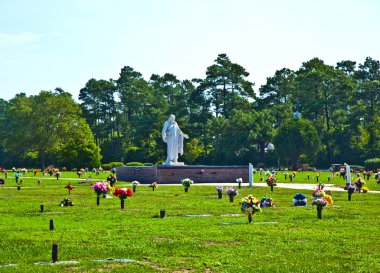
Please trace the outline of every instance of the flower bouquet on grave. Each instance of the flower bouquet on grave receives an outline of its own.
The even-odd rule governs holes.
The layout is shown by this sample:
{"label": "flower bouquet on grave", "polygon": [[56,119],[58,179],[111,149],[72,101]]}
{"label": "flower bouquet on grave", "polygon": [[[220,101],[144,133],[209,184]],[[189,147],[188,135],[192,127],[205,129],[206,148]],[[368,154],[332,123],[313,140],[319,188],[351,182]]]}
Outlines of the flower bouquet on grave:
{"label": "flower bouquet on grave", "polygon": [[61,174],[58,170],[57,172],[54,173],[56,174],[54,174],[57,179],[58,180]]}
{"label": "flower bouquet on grave", "polygon": [[289,174],[286,172],[284,172],[283,174],[284,176],[284,178],[286,181]]}
{"label": "flower bouquet on grave", "polygon": [[352,184],[348,183],[347,183],[345,188],[343,189],[347,190],[348,194],[348,201],[351,201],[352,194],[357,190]]}
{"label": "flower bouquet on grave", "polygon": [[306,206],[307,202],[307,199],[304,194],[300,193],[297,193],[293,198],[293,202],[295,206]]}
{"label": "flower bouquet on grave", "polygon": [[71,191],[74,187],[73,187],[70,183],[63,188],[67,188],[69,193],[69,196]]}
{"label": "flower bouquet on grave", "polygon": [[137,192],[136,191],[137,186],[140,184],[139,182],[135,180],[136,181],[134,181],[130,184],[132,184],[133,193]]}
{"label": "flower bouquet on grave", "polygon": [[132,191],[130,189],[124,188],[123,189],[119,188],[115,188],[115,190],[113,194],[116,196],[118,196],[121,202],[121,209],[124,209],[124,203],[126,198],[128,197],[132,197]]}
{"label": "flower bouquet on grave", "polygon": [[328,206],[333,205],[333,200],[331,195],[325,194],[323,197],[323,199],[325,199],[327,203]]}
{"label": "flower bouquet on grave", "polygon": [[370,179],[372,171],[368,171],[364,170],[363,172],[363,176],[368,180]]}
{"label": "flower bouquet on grave", "polygon": [[320,173],[318,173],[320,172],[316,173],[316,181],[319,182]]}
{"label": "flower bouquet on grave", "polygon": [[322,190],[320,189],[316,189],[312,192],[312,196],[315,198],[319,198],[324,196],[325,194],[326,193]]}
{"label": "flower bouquet on grave", "polygon": [[22,182],[23,184],[23,179],[18,180],[18,178],[16,178],[17,190],[20,190],[21,188]]}
{"label": "flower bouquet on grave", "polygon": [[375,175],[375,179],[379,185],[380,183],[380,172],[377,172]]}
{"label": "flower bouquet on grave", "polygon": [[65,198],[62,202],[61,200],[60,206],[74,206],[74,203],[70,200],[67,198]]}
{"label": "flower bouquet on grave", "polygon": [[242,178],[238,178],[234,181],[237,183],[238,183],[238,187],[240,190],[241,186],[241,183],[243,183],[243,179]]}
{"label": "flower bouquet on grave", "polygon": [[153,192],[157,186],[158,188],[158,186],[157,182],[154,182],[150,184],[149,187],[152,187]]}
{"label": "flower bouquet on grave", "polygon": [[109,184],[110,182],[111,187],[115,186],[114,185],[117,181],[116,177],[112,174],[111,174],[106,178],[108,179],[106,179]]}
{"label": "flower bouquet on grave", "polygon": [[103,194],[107,194],[108,190],[107,185],[105,183],[101,182],[97,182],[92,186],[90,187],[94,189],[94,190],[97,195],[97,205],[99,205],[100,201],[100,196]]}
{"label": "flower bouquet on grave", "polygon": [[[21,185],[19,183],[19,179],[22,175],[20,171],[17,171],[14,175],[14,176],[16,180],[16,184]],[[19,191],[19,186],[18,189]]]}
{"label": "flower bouquet on grave", "polygon": [[346,168],[342,168],[344,167],[340,168],[339,173],[339,175],[343,178],[345,178],[346,172]]}
{"label": "flower bouquet on grave", "polygon": [[50,167],[47,169],[47,173],[51,176],[53,176],[54,172],[54,169]]}
{"label": "flower bouquet on grave", "polygon": [[231,188],[232,187],[226,189],[226,193],[229,197],[231,204],[234,200],[234,198],[238,193],[237,189]]}
{"label": "flower bouquet on grave", "polygon": [[289,174],[290,182],[293,182],[293,180],[296,176],[296,172],[294,171],[292,172],[291,172],[290,176]]}
{"label": "flower bouquet on grave", "polygon": [[318,219],[322,219],[322,212],[323,206],[324,208],[327,204],[327,202],[323,197],[319,197],[312,201],[312,205],[315,206],[313,205],[317,206],[317,215]]}
{"label": "flower bouquet on grave", "polygon": [[38,169],[34,169],[33,172],[35,177],[37,175],[38,171]]}
{"label": "flower bouquet on grave", "polygon": [[362,187],[362,192],[365,193],[369,192],[369,191],[368,187]]}
{"label": "flower bouquet on grave", "polygon": [[193,180],[192,180],[188,178],[184,178],[186,179],[182,179],[181,182],[184,187],[185,192],[188,192],[188,189],[191,185],[192,184],[194,183]]}
{"label": "flower bouquet on grave", "polygon": [[260,203],[260,201],[256,198],[251,195],[248,196],[243,198],[241,204],[241,211],[247,213],[248,217],[248,222],[251,223],[252,221],[252,217],[255,213],[260,212],[261,212]]}
{"label": "flower bouquet on grave", "polygon": [[276,182],[277,179],[276,178],[274,175],[271,175],[267,177],[266,180],[267,185],[271,187],[271,191],[273,191],[273,187],[277,185]]}
{"label": "flower bouquet on grave", "polygon": [[109,193],[112,193],[114,190],[114,186],[113,188],[109,182],[105,182],[107,190],[107,193],[103,194],[103,198],[113,198],[107,194]]}
{"label": "flower bouquet on grave", "polygon": [[268,207],[274,207],[275,205],[275,204],[272,198],[268,198],[267,196],[263,196],[260,202],[260,206],[261,208]]}
{"label": "flower bouquet on grave", "polygon": [[360,177],[358,177],[356,181],[354,183],[358,189],[359,193],[360,193],[363,186],[364,185],[367,183]]}
{"label": "flower bouquet on grave", "polygon": [[324,186],[322,183],[319,183],[316,189],[313,191],[312,196],[315,198],[323,197],[325,194],[324,190],[323,192]]}
{"label": "flower bouquet on grave", "polygon": [[218,193],[218,199],[221,199],[222,197],[223,186],[220,185],[216,187],[216,189]]}

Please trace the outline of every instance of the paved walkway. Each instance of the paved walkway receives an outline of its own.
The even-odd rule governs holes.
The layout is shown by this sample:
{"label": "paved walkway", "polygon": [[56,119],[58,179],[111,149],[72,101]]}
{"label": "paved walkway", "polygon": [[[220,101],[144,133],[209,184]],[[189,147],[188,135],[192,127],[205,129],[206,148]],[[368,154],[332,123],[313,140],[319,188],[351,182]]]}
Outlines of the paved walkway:
{"label": "paved walkway", "polygon": [[[281,188],[295,189],[304,190],[314,190],[317,185],[315,184],[290,183],[289,183],[277,183],[276,187]],[[219,186],[217,185],[236,187],[238,183],[194,183],[193,186]],[[337,187],[332,184],[324,184],[324,190],[339,191],[345,191],[343,188]],[[253,187],[268,187],[266,183],[253,182]],[[78,180],[83,181],[87,178],[61,178],[59,179],[78,181]],[[37,178],[43,180],[57,180],[53,177],[42,177]],[[177,186],[181,184],[168,184],[160,183],[159,186]],[[379,191],[370,190],[369,193],[380,193]],[[28,179],[37,179],[36,177],[21,177]],[[93,181],[100,181],[103,179],[96,179],[96,177],[91,179]],[[242,187],[248,186],[248,183],[242,183]],[[2,188],[8,188],[7,186]],[[57,186],[52,186],[55,187]]]}
{"label": "paved walkway", "polygon": [[[311,184],[291,183],[277,183],[276,187],[283,188],[293,189],[306,190],[312,190],[316,189],[317,185],[315,184]],[[225,186],[232,186],[236,187],[238,183],[195,183],[191,185],[194,186],[216,186],[220,185]],[[337,187],[332,184],[324,184],[324,190],[339,191],[343,192],[345,191],[343,188]],[[265,183],[253,183],[254,188],[255,187],[267,187],[269,186]],[[175,186],[179,184],[177,184],[159,184],[159,186]],[[380,193],[380,191],[376,191],[370,190],[369,193]],[[249,183],[244,183],[240,186],[244,187],[247,187]]]}

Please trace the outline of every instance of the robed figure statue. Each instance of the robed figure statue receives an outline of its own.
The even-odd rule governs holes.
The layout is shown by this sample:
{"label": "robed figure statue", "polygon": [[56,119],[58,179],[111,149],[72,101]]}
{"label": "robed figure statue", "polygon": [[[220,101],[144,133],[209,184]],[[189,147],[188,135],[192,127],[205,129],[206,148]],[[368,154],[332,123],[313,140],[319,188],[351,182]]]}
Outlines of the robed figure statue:
{"label": "robed figure statue", "polygon": [[188,137],[188,135],[184,134],[180,129],[178,125],[175,121],[175,115],[170,115],[168,119],[164,124],[162,131],[162,137],[164,142],[167,143],[167,158],[163,165],[178,165],[178,154],[183,154],[183,139]]}

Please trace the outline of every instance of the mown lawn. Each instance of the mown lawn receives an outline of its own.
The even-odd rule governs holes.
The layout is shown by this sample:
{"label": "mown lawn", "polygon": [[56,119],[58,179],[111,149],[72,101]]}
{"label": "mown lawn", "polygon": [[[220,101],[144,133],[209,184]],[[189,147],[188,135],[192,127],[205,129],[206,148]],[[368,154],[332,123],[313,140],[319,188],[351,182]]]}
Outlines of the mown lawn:
{"label": "mown lawn", "polygon": [[[0,272],[94,272],[103,271],[124,272],[310,272],[380,272],[380,241],[379,230],[380,194],[354,194],[351,202],[347,201],[347,192],[333,192],[334,206],[323,209],[323,219],[318,221],[316,209],[309,206],[296,208],[292,204],[293,195],[299,191],[276,188],[272,194],[268,188],[242,188],[234,203],[230,203],[226,196],[219,200],[215,188],[210,186],[192,186],[187,194],[181,186],[160,186],[154,191],[146,185],[140,185],[132,198],[126,200],[126,207],[122,212],[118,198],[100,199],[100,206],[96,206],[96,196],[89,185],[66,180],[45,180],[38,186],[37,178],[25,179],[21,190],[17,192],[13,177],[0,187],[0,250],[0,264],[18,264],[18,267],[0,267]],[[239,200],[250,193],[257,197],[269,195],[276,201],[276,207],[263,209],[262,213],[255,215],[252,224],[241,224],[247,221],[247,216],[240,213]],[[51,262],[51,248],[53,243],[59,243],[59,261],[75,260],[81,263],[74,265],[34,265],[35,262]],[[69,181],[74,187],[70,199],[75,203],[75,207],[60,207],[59,202],[69,195],[64,187]],[[135,260],[135,263],[98,263],[90,261],[108,258],[125,258]],[[165,209],[167,217],[163,219],[157,218],[161,209]],[[54,219],[55,230],[49,231],[49,222]],[[303,191],[311,203],[311,192]],[[44,213],[39,213],[41,203],[46,207]],[[185,215],[205,215],[209,217],[190,217]],[[117,187],[128,183],[118,182]]]}

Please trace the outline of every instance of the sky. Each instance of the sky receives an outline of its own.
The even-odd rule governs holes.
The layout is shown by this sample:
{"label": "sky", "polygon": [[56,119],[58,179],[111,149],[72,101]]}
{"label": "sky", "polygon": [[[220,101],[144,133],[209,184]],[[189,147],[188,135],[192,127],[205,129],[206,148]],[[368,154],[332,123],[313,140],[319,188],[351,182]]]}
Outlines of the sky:
{"label": "sky", "polygon": [[0,0],[0,99],[8,100],[21,92],[31,95],[37,94],[42,90],[54,90],[57,86],[70,93],[76,101],[80,90],[91,79],[117,79],[122,67],[129,66],[138,71],[148,80],[153,73],[161,75],[171,73],[181,80],[205,77],[206,68],[212,65],[218,54],[226,53],[233,62],[242,65],[250,74],[248,79],[255,83],[255,91],[266,82],[266,78],[274,75],[275,71],[286,67],[295,70],[299,69],[303,63],[315,57],[322,59],[329,66],[343,60],[351,60],[362,64],[367,56],[380,61],[380,0],[374,0],[137,0]]}

